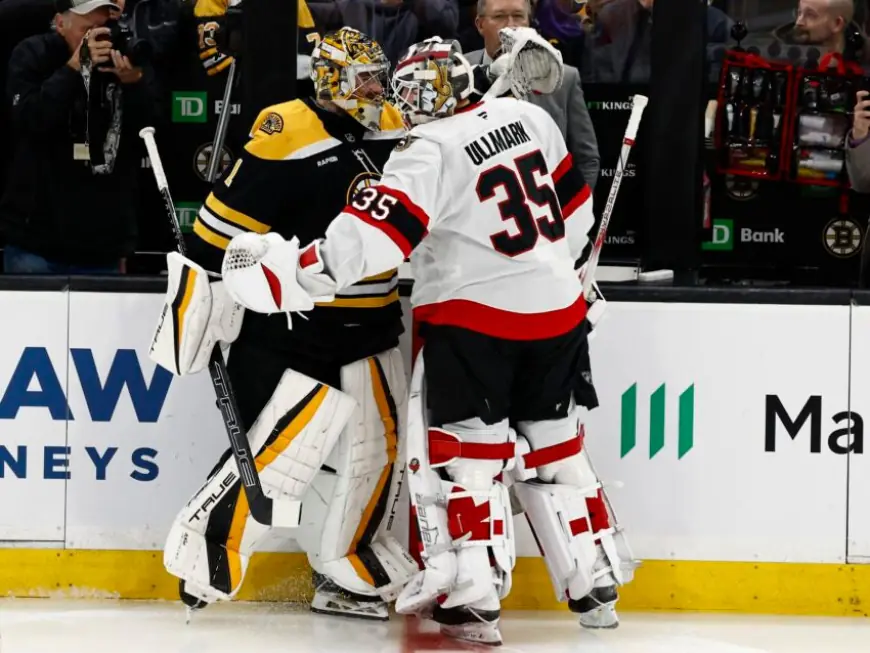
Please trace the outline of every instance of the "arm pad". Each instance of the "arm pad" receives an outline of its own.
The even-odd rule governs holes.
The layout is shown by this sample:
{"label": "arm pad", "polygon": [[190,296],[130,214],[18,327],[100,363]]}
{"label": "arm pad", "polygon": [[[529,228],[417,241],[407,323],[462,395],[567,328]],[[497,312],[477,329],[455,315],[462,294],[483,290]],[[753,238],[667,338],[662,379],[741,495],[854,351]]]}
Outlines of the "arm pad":
{"label": "arm pad", "polygon": [[149,356],[153,361],[177,375],[195,374],[207,367],[211,353],[217,342],[232,343],[238,336],[241,328],[244,309],[230,298],[221,281],[210,281],[207,272],[200,266],[180,254],[174,252],[167,255],[168,285],[164,306],[151,345]]}

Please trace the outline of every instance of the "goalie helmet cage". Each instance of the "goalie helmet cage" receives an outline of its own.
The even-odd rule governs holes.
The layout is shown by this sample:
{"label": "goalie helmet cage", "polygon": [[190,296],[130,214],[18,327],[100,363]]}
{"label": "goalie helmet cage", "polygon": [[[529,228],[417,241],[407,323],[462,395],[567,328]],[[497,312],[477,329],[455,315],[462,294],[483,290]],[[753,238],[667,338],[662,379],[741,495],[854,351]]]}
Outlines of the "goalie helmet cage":
{"label": "goalie helmet cage", "polygon": [[243,95],[242,117],[246,125],[252,125],[261,110],[269,106],[296,99],[297,87],[296,73],[298,44],[298,0],[244,0],[242,5],[243,45],[241,60],[241,80]]}
{"label": "goalie helmet cage", "polygon": [[[705,107],[706,25],[707,0],[690,0],[688,11],[686,0],[656,0],[652,36],[652,68],[648,106],[644,118],[643,138],[647,139],[645,160],[637,162],[645,177],[643,213],[641,221],[642,265],[645,269],[672,269],[677,280],[695,275],[700,265],[703,206],[703,119]],[[409,521],[409,551],[420,564],[419,532],[412,510]],[[418,324],[413,324],[413,357],[415,357],[422,343],[418,335]],[[613,434],[603,433],[599,436],[605,438]],[[698,90],[686,93],[686,88]]]}

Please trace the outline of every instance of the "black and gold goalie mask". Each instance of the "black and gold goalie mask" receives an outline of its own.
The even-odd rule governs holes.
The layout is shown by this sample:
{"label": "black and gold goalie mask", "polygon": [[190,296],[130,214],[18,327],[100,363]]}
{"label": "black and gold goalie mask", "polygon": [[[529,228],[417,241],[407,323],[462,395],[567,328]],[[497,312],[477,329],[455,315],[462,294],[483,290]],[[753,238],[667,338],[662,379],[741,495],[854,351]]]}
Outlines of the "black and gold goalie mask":
{"label": "black and gold goalie mask", "polygon": [[337,31],[328,33],[315,48],[311,57],[310,75],[315,87],[315,96],[318,101],[334,103],[371,131],[379,131],[389,80],[389,62],[378,43],[355,29],[344,27]]}

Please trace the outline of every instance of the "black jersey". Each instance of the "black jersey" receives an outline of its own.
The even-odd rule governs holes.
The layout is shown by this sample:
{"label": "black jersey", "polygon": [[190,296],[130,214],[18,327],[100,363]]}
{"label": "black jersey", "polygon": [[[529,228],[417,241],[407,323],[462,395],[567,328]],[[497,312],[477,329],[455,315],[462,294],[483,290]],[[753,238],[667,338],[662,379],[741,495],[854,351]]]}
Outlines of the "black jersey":
{"label": "black jersey", "polygon": [[[226,25],[228,8],[242,5],[242,0],[196,0],[194,10],[197,26],[199,56],[208,75],[213,76],[227,69],[234,58],[221,47],[221,43],[227,39],[228,35],[220,36]],[[297,54],[310,55],[320,39],[319,33],[307,4],[305,0],[298,0],[297,16],[298,42]]]}
{"label": "black jersey", "polygon": [[[388,104],[381,119],[382,131],[378,133],[367,131],[349,115],[327,112],[311,100],[295,100],[262,110],[239,159],[219,180],[201,208],[194,225],[195,238],[190,247],[190,257],[212,272],[220,272],[224,252],[231,238],[246,231],[261,233],[273,231],[288,239],[297,235],[302,246],[325,235],[326,229],[358,190],[377,182],[392,149],[404,134],[400,114]],[[292,350],[340,352],[339,359],[359,360],[390,347],[402,331],[397,269],[345,288],[331,303],[319,304],[310,312],[292,316],[293,328],[289,331],[286,315],[267,316],[247,311],[241,337],[257,338],[262,344]]]}

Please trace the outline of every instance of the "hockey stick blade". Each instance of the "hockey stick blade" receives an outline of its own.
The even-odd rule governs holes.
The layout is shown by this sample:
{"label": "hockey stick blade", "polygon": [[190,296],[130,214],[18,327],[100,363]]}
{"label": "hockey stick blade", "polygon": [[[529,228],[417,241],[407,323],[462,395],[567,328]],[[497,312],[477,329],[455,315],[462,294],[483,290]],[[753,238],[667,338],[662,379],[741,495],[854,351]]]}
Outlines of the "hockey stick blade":
{"label": "hockey stick blade", "polygon": [[[262,525],[291,528],[298,526],[301,514],[301,501],[280,499],[274,500],[266,496],[261,483],[255,460],[250,444],[238,417],[239,409],[229,379],[224,361],[219,347],[214,347],[209,364],[209,371],[216,397],[216,402],[221,414],[253,518]],[[186,249],[177,214],[169,191],[168,184],[154,137],[155,128],[146,126],[139,133],[145,144],[158,188],[163,198],[176,241],[177,251],[186,256]]]}
{"label": "hockey stick blade", "polygon": [[606,239],[606,235],[615,202],[630,152],[635,140],[643,112],[648,102],[648,97],[641,95],[635,95],[632,99],[632,110],[623,139],[621,151],[601,220],[598,232],[587,264],[582,283],[582,292],[584,297],[589,299],[595,272],[598,265],[602,248]]}

